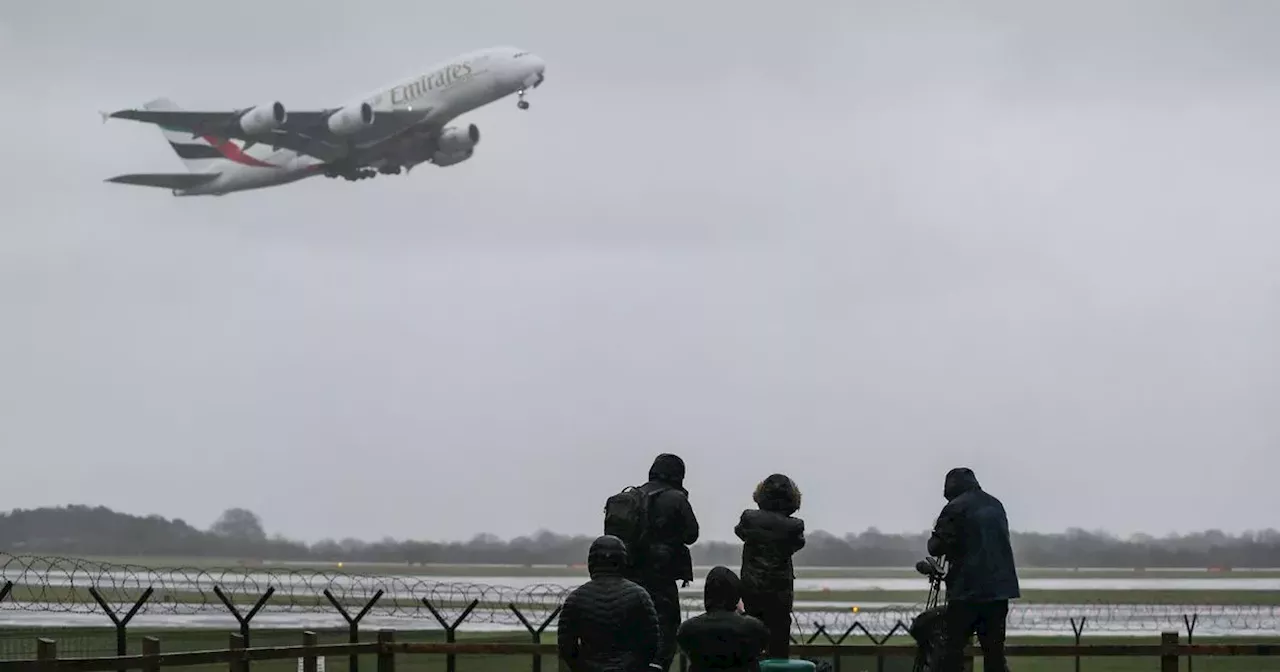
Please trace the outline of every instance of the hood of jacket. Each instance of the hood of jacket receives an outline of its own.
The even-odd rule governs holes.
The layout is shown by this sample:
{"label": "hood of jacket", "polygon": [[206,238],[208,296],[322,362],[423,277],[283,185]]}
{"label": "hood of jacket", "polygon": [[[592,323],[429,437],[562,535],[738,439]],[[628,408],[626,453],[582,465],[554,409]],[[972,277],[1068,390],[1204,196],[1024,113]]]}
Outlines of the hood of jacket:
{"label": "hood of jacket", "polygon": [[772,474],[759,484],[753,494],[753,501],[759,506],[761,510],[773,512],[788,516],[797,512],[801,504],[801,493],[792,479],[782,474]]}
{"label": "hood of jacket", "polygon": [[722,566],[716,566],[709,571],[705,580],[704,597],[704,604],[706,612],[721,611],[735,611],[741,598],[741,583],[739,577],[729,568]]}
{"label": "hood of jacket", "polygon": [[664,453],[657,456],[649,470],[648,477],[650,481],[658,481],[679,488],[683,489],[683,481],[686,469],[684,461],[676,455]]}
{"label": "hood of jacket", "polygon": [[973,471],[966,467],[957,467],[948,472],[944,481],[944,499],[950,501],[967,492],[980,489],[980,485]]}
{"label": "hood of jacket", "polygon": [[617,537],[609,535],[603,535],[594,540],[589,548],[587,561],[589,574],[592,579],[604,576],[621,575],[627,564],[627,552],[624,542]]}

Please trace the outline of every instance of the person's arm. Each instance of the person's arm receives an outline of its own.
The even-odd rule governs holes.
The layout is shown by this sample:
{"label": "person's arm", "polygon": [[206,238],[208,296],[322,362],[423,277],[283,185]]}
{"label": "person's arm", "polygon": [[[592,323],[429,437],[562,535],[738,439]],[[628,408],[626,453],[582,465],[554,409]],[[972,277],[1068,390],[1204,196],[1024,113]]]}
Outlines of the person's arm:
{"label": "person's arm", "polygon": [[682,498],[680,516],[682,524],[682,543],[687,546],[696,543],[699,537],[700,530],[698,521],[690,502],[687,497]]}
{"label": "person's arm", "polygon": [[930,555],[939,557],[948,555],[956,551],[959,538],[959,513],[950,501],[942,510],[937,519],[927,545],[927,550]]}
{"label": "person's arm", "polygon": [[[770,632],[768,628],[760,619],[753,617],[747,617],[753,621],[751,631],[753,652],[760,656],[768,647],[770,636]],[[790,621],[788,621],[788,630],[790,625]],[[790,636],[790,631],[787,635]]]}
{"label": "person's arm", "polygon": [[693,654],[691,645],[693,640],[693,631],[694,626],[689,625],[693,622],[692,618],[681,623],[676,632],[676,640],[679,651],[683,652],[687,658],[692,658]]}
{"label": "person's arm", "polygon": [[799,525],[796,533],[792,540],[792,551],[793,553],[797,552],[805,547],[806,541],[804,530],[804,521],[797,518]]}
{"label": "person's arm", "polygon": [[558,653],[572,672],[577,672],[578,668],[580,650],[578,637],[577,606],[574,594],[570,593],[566,599],[561,610],[557,626],[557,641]]}

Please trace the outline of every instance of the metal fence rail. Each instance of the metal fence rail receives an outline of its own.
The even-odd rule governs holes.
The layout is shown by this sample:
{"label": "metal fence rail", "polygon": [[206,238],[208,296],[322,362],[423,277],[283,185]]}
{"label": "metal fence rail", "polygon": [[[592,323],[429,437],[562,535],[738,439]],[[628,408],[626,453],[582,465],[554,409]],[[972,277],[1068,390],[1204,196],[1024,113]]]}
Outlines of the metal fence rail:
{"label": "metal fence rail", "polygon": [[[232,634],[227,649],[162,654],[162,642],[153,636],[144,639],[143,654],[93,658],[59,658],[57,641],[46,638],[38,639],[36,659],[0,662],[0,672],[102,672],[136,670],[155,672],[165,667],[185,667],[226,663],[232,672],[249,672],[252,662],[297,659],[304,672],[316,672],[319,656],[376,656],[376,672],[396,672],[397,657],[442,653],[449,659],[448,668],[453,671],[455,657],[468,655],[531,656],[533,672],[539,672],[543,656],[556,656],[555,645],[532,643],[418,643],[397,641],[394,630],[379,630],[376,642],[357,644],[319,644],[315,632],[304,632],[300,645],[248,648],[240,634]],[[1161,672],[1178,672],[1180,658],[1192,656],[1264,657],[1280,655],[1280,646],[1267,644],[1182,644],[1177,632],[1163,632],[1159,644],[1040,645],[1010,645],[1006,652],[1011,657],[1107,657],[1158,657]],[[799,657],[832,657],[838,670],[841,658],[849,656],[870,656],[876,658],[876,669],[883,669],[885,659],[915,656],[914,646],[801,644],[794,648],[793,655]],[[975,652],[971,648],[967,653],[969,667]],[[683,672],[686,663],[682,658],[680,666]]]}

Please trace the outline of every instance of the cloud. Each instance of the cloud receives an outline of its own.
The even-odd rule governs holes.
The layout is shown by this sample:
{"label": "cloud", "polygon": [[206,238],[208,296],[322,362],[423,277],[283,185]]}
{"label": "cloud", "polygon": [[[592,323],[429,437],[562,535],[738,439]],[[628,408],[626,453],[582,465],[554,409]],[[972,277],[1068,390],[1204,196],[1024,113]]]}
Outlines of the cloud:
{"label": "cloud", "polygon": [[[307,537],[448,536],[596,530],[605,496],[642,478],[656,452],[681,452],[707,535],[724,539],[761,475],[784,469],[804,487],[810,528],[918,530],[936,515],[943,472],[966,463],[1006,502],[1018,529],[1231,530],[1270,525],[1280,386],[1277,196],[1280,90],[1272,4],[1238,4],[1230,14],[1193,2],[982,4],[954,10],[906,2],[818,3],[799,13],[766,6],[578,3],[349,6],[300,15],[281,6],[232,2],[213,15],[150,1],[121,6],[65,0],[8,9],[0,41],[29,64],[8,71],[14,104],[0,109],[10,136],[0,182],[7,218],[1,230],[0,441],[11,447],[9,501],[17,507],[80,501],[209,522],[230,505],[257,510],[270,528]],[[295,109],[333,105],[458,52],[499,43],[521,44],[548,59],[547,81],[526,114],[505,100],[467,115],[485,134],[473,161],[353,184],[322,179],[215,199],[176,199],[161,191],[101,184],[111,174],[180,169],[156,129],[118,121],[103,126],[95,112],[167,95],[189,108],[239,107],[277,98]]]}

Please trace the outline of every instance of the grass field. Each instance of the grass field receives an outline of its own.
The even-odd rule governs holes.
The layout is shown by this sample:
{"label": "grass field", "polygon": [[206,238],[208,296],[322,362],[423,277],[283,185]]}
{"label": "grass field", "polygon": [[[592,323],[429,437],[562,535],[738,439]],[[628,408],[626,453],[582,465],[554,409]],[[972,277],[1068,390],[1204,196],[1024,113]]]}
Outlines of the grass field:
{"label": "grass field", "polygon": [[[0,659],[13,660],[34,657],[36,636],[48,637],[57,641],[60,657],[90,657],[115,655],[114,632],[108,629],[65,628],[34,631],[10,630],[0,633]],[[130,630],[130,653],[141,653],[141,637],[152,635],[160,638],[162,650],[166,652],[224,649],[228,642],[227,632],[212,630]],[[1194,659],[1194,669],[1204,672],[1280,671],[1280,657],[1254,658],[1202,657]],[[531,656],[465,655],[458,658],[458,672],[493,672],[530,669]],[[1159,658],[1084,657],[1081,662],[1081,670],[1121,672],[1153,671],[1159,669]],[[1010,668],[1018,672],[1068,672],[1074,669],[1074,658],[1017,658],[1010,659]],[[445,672],[444,655],[398,656],[397,672]],[[301,644],[301,634],[296,631],[261,630],[253,633],[252,645],[256,647]],[[877,670],[874,657],[842,655],[841,672],[859,672]],[[253,663],[252,672],[296,672],[298,662],[294,660]],[[1082,644],[1121,643],[1159,643],[1155,633],[1149,638],[1086,637]],[[407,632],[396,632],[397,641],[443,641],[440,631]],[[483,635],[460,635],[461,641],[528,641],[527,637],[503,633]],[[904,672],[910,669],[910,658],[886,658],[883,672]],[[1016,644],[1071,644],[1071,638],[1021,638],[1010,642]],[[348,672],[347,657],[331,657],[326,660],[326,672]],[[321,644],[345,642],[346,632],[319,632]],[[194,672],[226,672],[226,664],[186,667]],[[1198,643],[1227,642],[1251,643],[1260,640],[1245,638],[1217,639],[1197,638]],[[374,672],[374,656],[363,656],[360,662],[361,671]],[[556,669],[557,661],[545,655],[542,668],[550,672]],[[912,643],[906,638],[894,638],[889,644],[906,645]],[[850,637],[849,644],[868,644],[868,639]],[[553,632],[545,640],[553,641]],[[1189,669],[1184,659],[1183,670]],[[979,659],[975,668],[981,670]]]}
{"label": "grass field", "polygon": [[[544,565],[484,565],[438,564],[412,565],[405,563],[310,562],[306,563],[252,562],[231,558],[147,557],[97,557],[89,559],[103,562],[165,568],[178,567],[204,569],[256,569],[274,571],[339,571],[357,574],[385,575],[389,574],[455,578],[459,580],[499,577],[586,577],[586,566]],[[1065,578],[1078,577],[1101,578],[1280,578],[1280,568],[1272,569],[1209,572],[1201,569],[1083,569],[1019,567],[1019,575],[1024,578]],[[911,567],[865,568],[858,567],[838,568],[796,567],[797,578],[874,578],[919,576]],[[705,575],[708,567],[695,568],[695,575]],[[730,568],[737,570],[737,561],[727,563]]]}

